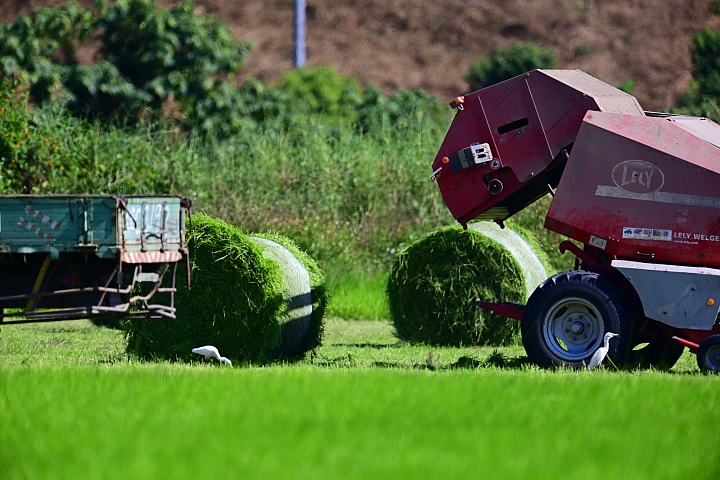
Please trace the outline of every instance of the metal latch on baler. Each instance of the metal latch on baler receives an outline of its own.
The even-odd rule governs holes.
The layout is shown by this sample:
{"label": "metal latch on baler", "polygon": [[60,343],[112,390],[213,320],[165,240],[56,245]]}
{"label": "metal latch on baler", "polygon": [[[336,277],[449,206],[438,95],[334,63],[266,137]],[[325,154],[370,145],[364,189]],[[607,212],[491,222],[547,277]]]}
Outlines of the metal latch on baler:
{"label": "metal latch on baler", "polygon": [[489,143],[474,143],[468,147],[448,157],[453,171],[459,171],[470,167],[484,164],[491,161],[493,158]]}

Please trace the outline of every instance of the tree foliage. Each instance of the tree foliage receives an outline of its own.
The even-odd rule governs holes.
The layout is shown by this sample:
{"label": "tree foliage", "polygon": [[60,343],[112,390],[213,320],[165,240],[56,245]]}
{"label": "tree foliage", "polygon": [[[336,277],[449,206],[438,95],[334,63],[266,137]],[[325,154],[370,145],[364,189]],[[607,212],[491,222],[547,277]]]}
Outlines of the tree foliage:
{"label": "tree foliage", "polygon": [[702,96],[720,97],[720,35],[706,26],[694,36],[693,41],[694,50],[692,55],[693,69],[693,77],[697,84],[698,93]]}
{"label": "tree foliage", "polygon": [[91,34],[93,21],[91,13],[72,2],[63,5],[37,9],[29,15],[22,15],[13,23],[0,23],[0,66],[4,75],[12,77],[23,77],[31,85],[31,92],[36,101],[42,101],[49,98],[52,88],[61,78],[65,67],[77,63],[75,52],[78,44],[88,39]]}
{"label": "tree foliage", "polygon": [[[0,65],[6,75],[24,78],[29,84],[33,101],[40,103],[51,100],[54,89],[59,89],[68,109],[76,114],[106,120],[119,117],[132,121],[148,112],[155,116],[160,114],[162,105],[172,96],[180,105],[184,121],[190,125],[200,121],[194,106],[199,103],[218,106],[231,103],[220,94],[232,94],[232,89],[221,89],[241,65],[250,48],[248,42],[234,42],[228,29],[210,15],[194,13],[195,6],[192,1],[184,0],[170,9],[157,9],[156,0],[96,0],[93,10],[84,9],[72,1],[64,5],[41,8],[20,17],[13,23],[0,25]],[[100,40],[99,61],[93,65],[78,64],[75,54],[77,47],[91,37]]]}
{"label": "tree foliage", "polygon": [[693,76],[688,89],[678,102],[678,108],[672,109],[676,113],[706,117],[720,123],[720,34],[706,27],[699,31],[693,38],[693,50],[692,54]]}
{"label": "tree foliage", "polygon": [[552,50],[539,47],[529,42],[521,42],[507,48],[498,50],[491,57],[478,59],[471,64],[465,78],[472,92],[514,77],[535,69],[550,69],[557,68],[557,60],[555,54]]}
{"label": "tree foliage", "polygon": [[[249,43],[233,41],[229,30],[210,15],[196,14],[193,1],[184,0],[169,9],[158,8],[155,0],[96,0],[91,10],[84,9],[73,2],[64,5],[41,8],[8,24],[0,24],[0,66],[6,75],[23,81],[33,103],[38,105],[59,103],[75,116],[124,125],[164,118],[163,110],[173,110],[172,120],[188,131],[195,131],[221,138],[249,132],[281,132],[285,135],[303,137],[309,117],[333,131],[350,124],[360,132],[384,131],[387,125],[402,128],[427,116],[442,116],[438,99],[420,90],[397,92],[388,98],[373,84],[363,90],[355,78],[344,76],[327,66],[296,69],[285,74],[277,85],[267,85],[250,77],[238,88],[234,76],[252,47]],[[80,64],[76,56],[77,47],[90,39],[99,43],[96,64]]]}

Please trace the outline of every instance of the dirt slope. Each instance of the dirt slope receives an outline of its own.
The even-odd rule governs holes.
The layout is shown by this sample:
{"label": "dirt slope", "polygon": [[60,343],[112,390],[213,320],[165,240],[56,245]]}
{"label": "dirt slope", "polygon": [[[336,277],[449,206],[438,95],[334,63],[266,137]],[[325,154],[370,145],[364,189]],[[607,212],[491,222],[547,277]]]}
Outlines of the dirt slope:
{"label": "dirt slope", "polygon": [[[687,87],[691,74],[690,52],[692,35],[705,25],[720,29],[720,17],[708,13],[708,0],[307,0],[307,48],[308,66],[331,65],[344,74],[355,75],[364,83],[377,83],[387,92],[402,88],[423,88],[448,100],[467,91],[467,85],[462,78],[472,60],[518,41],[531,41],[555,50],[562,68],[580,68],[615,86],[632,77],[636,83],[634,92],[645,109],[662,109],[672,104]],[[250,40],[256,45],[239,76],[253,75],[267,81],[276,81],[283,72],[292,68],[293,0],[198,0],[198,11],[213,12],[232,29],[237,39]],[[0,19],[8,21],[36,6],[58,2],[38,0],[0,0]]]}

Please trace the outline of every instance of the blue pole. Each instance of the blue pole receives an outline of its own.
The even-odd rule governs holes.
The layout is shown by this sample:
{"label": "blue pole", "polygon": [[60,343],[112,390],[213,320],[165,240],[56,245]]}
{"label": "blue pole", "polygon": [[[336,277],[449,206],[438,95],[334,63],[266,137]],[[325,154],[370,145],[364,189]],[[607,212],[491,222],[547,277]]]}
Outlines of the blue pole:
{"label": "blue pole", "polygon": [[304,66],[306,58],[305,47],[305,24],[306,2],[305,0],[295,0],[295,42],[294,63],[295,69]]}

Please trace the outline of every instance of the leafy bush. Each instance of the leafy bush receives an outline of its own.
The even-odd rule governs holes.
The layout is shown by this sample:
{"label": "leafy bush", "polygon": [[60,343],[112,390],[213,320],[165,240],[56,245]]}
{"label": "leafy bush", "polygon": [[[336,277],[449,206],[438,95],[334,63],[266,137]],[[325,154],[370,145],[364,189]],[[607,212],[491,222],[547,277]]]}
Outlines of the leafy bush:
{"label": "leafy bush", "polygon": [[[21,16],[13,23],[0,25],[0,63],[5,75],[26,78],[35,103],[49,101],[57,83],[63,89],[67,108],[76,115],[97,118],[107,121],[120,117],[132,122],[148,111],[157,118],[161,112],[161,105],[172,96],[181,108],[184,123],[191,125],[202,124],[204,111],[235,106],[232,99],[234,89],[221,88],[241,65],[250,48],[250,43],[232,41],[230,31],[210,15],[195,15],[193,1],[184,0],[170,9],[156,9],[156,0],[96,0],[94,11],[86,10],[71,2],[62,6],[37,9],[30,15]],[[75,56],[76,46],[92,36],[99,38],[101,61],[95,65],[78,65]]]}
{"label": "leafy bush", "polygon": [[[386,135],[388,129],[404,129],[423,122],[430,117],[444,118],[439,100],[423,91],[400,91],[388,98],[373,84],[362,90],[355,78],[343,76],[330,67],[304,68],[288,72],[277,85],[266,86],[251,77],[238,89],[232,76],[250,50],[250,43],[232,41],[230,31],[210,15],[194,15],[194,3],[186,0],[169,9],[156,9],[156,0],[96,0],[93,10],[86,10],[71,2],[63,6],[38,9],[13,23],[0,25],[0,65],[8,76],[24,79],[31,99],[38,105],[60,104],[77,117],[127,125],[143,120],[160,120],[165,106],[171,105],[177,113],[172,119],[186,131],[196,131],[205,136],[227,138],[236,135],[261,134],[282,135],[292,142],[303,141],[309,127],[335,139],[348,124],[360,132]],[[93,65],[80,65],[75,57],[76,46],[91,37],[100,40],[99,61]]]}
{"label": "leafy bush", "polygon": [[24,193],[31,191],[31,178],[38,178],[37,165],[28,161],[32,151],[30,143],[34,129],[30,126],[31,114],[28,104],[28,92],[17,92],[17,83],[12,83],[5,77],[0,82],[1,87],[0,94],[0,192],[11,191],[15,190]]}
{"label": "leafy bush", "polygon": [[631,94],[634,89],[635,85],[635,81],[633,78],[629,78],[616,87],[620,90],[626,93]]}
{"label": "leafy bush", "polygon": [[688,91],[678,100],[678,107],[671,111],[677,113],[707,117],[720,122],[720,108],[717,103],[720,99],[720,35],[707,27],[699,31],[693,38],[693,51],[692,55],[693,75]]}
{"label": "leafy bush", "polygon": [[200,120],[194,107],[198,102],[217,101],[217,88],[239,68],[250,49],[250,43],[233,43],[231,31],[209,15],[194,13],[195,3],[187,0],[180,2],[171,9],[156,10],[156,0],[120,0],[113,3],[104,0],[98,4],[100,8],[96,26],[101,30],[102,56],[116,67],[121,76],[149,97],[142,105],[156,111],[171,93],[182,107],[183,114],[189,122]]}
{"label": "leafy bush", "polygon": [[693,78],[697,83],[698,93],[702,96],[710,96],[716,98],[720,96],[720,35],[709,28],[705,27],[693,37],[693,41],[694,49],[692,57],[693,67]]}
{"label": "leafy bush", "polygon": [[712,0],[709,5],[708,8],[708,13],[712,14],[713,15],[720,15],[720,0]]}
{"label": "leafy bush", "polygon": [[557,60],[555,54],[552,50],[538,47],[528,42],[523,42],[504,49],[500,49],[490,57],[477,60],[471,64],[465,78],[471,91],[475,91],[511,78],[535,69],[550,69],[557,68]]}
{"label": "leafy bush", "polygon": [[175,181],[169,170],[179,168],[180,163],[171,164],[170,157],[184,151],[185,147],[175,136],[162,131],[157,124],[145,125],[141,123],[130,129],[91,123],[71,116],[68,111],[57,105],[47,104],[33,109],[29,101],[28,85],[5,78],[0,80],[0,194],[31,193],[35,194],[56,193],[167,193],[172,190]]}
{"label": "leafy bush", "polygon": [[423,90],[400,90],[387,98],[383,96],[381,91],[375,85],[369,85],[363,92],[362,102],[357,106],[358,116],[357,124],[359,131],[363,133],[374,132],[383,132],[386,128],[401,129],[414,128],[428,121],[432,122],[436,119],[441,119],[445,116],[443,109],[444,105],[437,97],[430,95]]}
{"label": "leafy bush", "polygon": [[90,37],[93,27],[93,20],[90,11],[83,9],[73,2],[69,2],[64,5],[36,9],[29,15],[22,15],[13,23],[0,23],[0,65],[4,74],[10,77],[23,77],[28,81],[33,98],[37,102],[49,99],[53,86],[61,79],[64,66],[76,64],[75,51],[76,45]]}
{"label": "leafy bush", "polygon": [[357,80],[352,77],[344,77],[330,67],[322,66],[314,69],[302,68],[296,69],[285,74],[277,87],[294,100],[297,109],[304,113],[316,114],[334,117],[354,117],[354,108],[361,103],[361,91]]}

